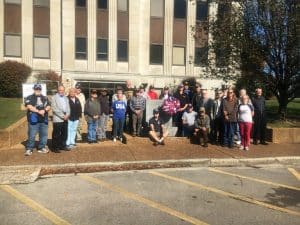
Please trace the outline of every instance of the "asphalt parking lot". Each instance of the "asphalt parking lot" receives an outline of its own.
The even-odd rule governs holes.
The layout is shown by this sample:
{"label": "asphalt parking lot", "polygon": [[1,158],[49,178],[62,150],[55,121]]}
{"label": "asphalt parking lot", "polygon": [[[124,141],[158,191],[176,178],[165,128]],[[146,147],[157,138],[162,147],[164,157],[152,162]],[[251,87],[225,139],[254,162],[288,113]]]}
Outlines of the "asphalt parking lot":
{"label": "asphalt parking lot", "polygon": [[238,224],[273,224],[283,225],[300,224],[300,179],[299,174],[300,168],[289,168],[281,166],[273,167],[272,166],[260,168],[185,168],[119,172],[110,172],[89,174],[63,175],[43,177],[34,183],[14,185],[0,185],[0,225],[17,225],[76,224],[80,225],[94,224],[151,225],[166,224],[170,225],[185,224]]}

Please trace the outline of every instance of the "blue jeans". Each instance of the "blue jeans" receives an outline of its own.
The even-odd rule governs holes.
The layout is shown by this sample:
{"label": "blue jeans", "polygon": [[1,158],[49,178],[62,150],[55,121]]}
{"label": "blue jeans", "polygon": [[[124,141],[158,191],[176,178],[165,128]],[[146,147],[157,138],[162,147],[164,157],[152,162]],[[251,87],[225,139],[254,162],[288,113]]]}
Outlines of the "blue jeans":
{"label": "blue jeans", "polygon": [[77,129],[79,121],[80,120],[76,120],[74,121],[68,120],[68,134],[66,144],[67,146],[71,145],[75,145],[75,141]]}
{"label": "blue jeans", "polygon": [[119,137],[121,138],[123,135],[123,128],[124,126],[125,118],[121,119],[115,119],[114,117],[113,121],[114,129],[114,134],[113,136],[114,138]]}
{"label": "blue jeans", "polygon": [[38,123],[34,125],[28,123],[28,139],[26,147],[26,149],[31,150],[35,147],[35,137],[38,132],[39,134],[39,140],[38,149],[46,148],[45,147],[47,143],[48,135],[48,124],[42,123]]}
{"label": "blue jeans", "polygon": [[97,135],[99,139],[105,139],[106,137],[106,135],[107,123],[109,119],[109,115],[107,115],[103,113],[100,117],[98,121],[98,124]]}
{"label": "blue jeans", "polygon": [[223,143],[224,145],[233,146],[234,144],[234,133],[236,129],[237,123],[235,122],[229,122],[225,121],[224,124],[224,130]]}
{"label": "blue jeans", "polygon": [[92,121],[88,121],[88,133],[87,138],[88,136],[88,141],[96,141],[96,136],[97,126],[98,120],[90,120]]}

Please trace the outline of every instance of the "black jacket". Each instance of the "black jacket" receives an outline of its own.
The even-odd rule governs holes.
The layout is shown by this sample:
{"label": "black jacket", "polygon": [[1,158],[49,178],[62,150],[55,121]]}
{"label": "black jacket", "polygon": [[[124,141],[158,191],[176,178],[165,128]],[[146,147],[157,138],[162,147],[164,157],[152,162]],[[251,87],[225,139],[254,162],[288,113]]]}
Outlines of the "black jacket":
{"label": "black jacket", "polygon": [[78,98],[76,96],[75,98],[75,102],[69,97],[68,96],[69,100],[70,110],[70,115],[69,120],[74,121],[79,120],[80,116],[81,118],[82,113],[82,109],[81,104]]}
{"label": "black jacket", "polygon": [[104,112],[105,115],[109,115],[110,111],[109,98],[110,97],[106,96],[101,95],[99,96],[100,110],[101,108],[100,112],[101,116]]}

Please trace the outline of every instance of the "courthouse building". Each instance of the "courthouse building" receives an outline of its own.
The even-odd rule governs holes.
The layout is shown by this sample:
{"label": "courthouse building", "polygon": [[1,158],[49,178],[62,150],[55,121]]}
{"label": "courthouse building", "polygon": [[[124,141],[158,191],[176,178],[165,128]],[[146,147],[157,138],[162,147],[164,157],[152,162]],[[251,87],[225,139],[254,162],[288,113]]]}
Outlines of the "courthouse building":
{"label": "courthouse building", "polygon": [[199,33],[196,42],[194,28],[196,23],[203,27],[214,19],[220,9],[215,1],[199,0],[0,0],[0,61],[7,60],[14,60],[23,62],[32,67],[34,74],[43,71],[52,70],[63,76],[62,80],[66,85],[73,86],[78,82],[89,88],[96,88],[105,87],[112,89],[128,80],[134,85],[138,86],[143,83],[152,84],[159,89],[165,86],[172,86],[189,77],[194,77],[208,88],[219,87],[224,81],[211,78],[206,78],[208,58],[214,56],[213,52],[208,50],[208,42],[212,40],[212,35],[204,29]]}

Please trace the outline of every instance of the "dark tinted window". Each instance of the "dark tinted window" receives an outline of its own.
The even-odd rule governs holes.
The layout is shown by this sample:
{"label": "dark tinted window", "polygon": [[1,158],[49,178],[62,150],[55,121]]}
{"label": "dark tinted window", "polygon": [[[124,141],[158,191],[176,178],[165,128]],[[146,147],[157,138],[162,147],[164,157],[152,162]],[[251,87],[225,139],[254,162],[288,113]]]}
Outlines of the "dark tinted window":
{"label": "dark tinted window", "polygon": [[205,21],[207,20],[208,12],[208,6],[207,1],[201,1],[197,2],[197,10],[196,19],[199,21]]}
{"label": "dark tinted window", "polygon": [[153,64],[163,64],[163,46],[161,45],[156,45],[152,44],[150,47],[150,63]]}
{"label": "dark tinted window", "polygon": [[174,0],[174,17],[177,18],[186,18],[186,0]]}
{"label": "dark tinted window", "polygon": [[76,59],[86,59],[87,57],[87,47],[86,38],[76,38],[76,56],[75,54]]}
{"label": "dark tinted window", "polygon": [[123,61],[127,62],[128,60],[128,44],[127,40],[118,40],[118,61]]}
{"label": "dark tinted window", "polygon": [[76,0],[76,6],[79,7],[86,7],[86,0]]}
{"label": "dark tinted window", "polygon": [[195,48],[195,65],[200,66],[207,66],[208,62],[208,49],[207,47],[204,47],[200,48]]}
{"label": "dark tinted window", "polygon": [[107,60],[108,58],[108,41],[105,39],[98,39],[97,42],[97,60]]}
{"label": "dark tinted window", "polygon": [[98,8],[101,9],[107,9],[108,7],[108,3],[107,5],[108,1],[106,0],[98,0]]}

